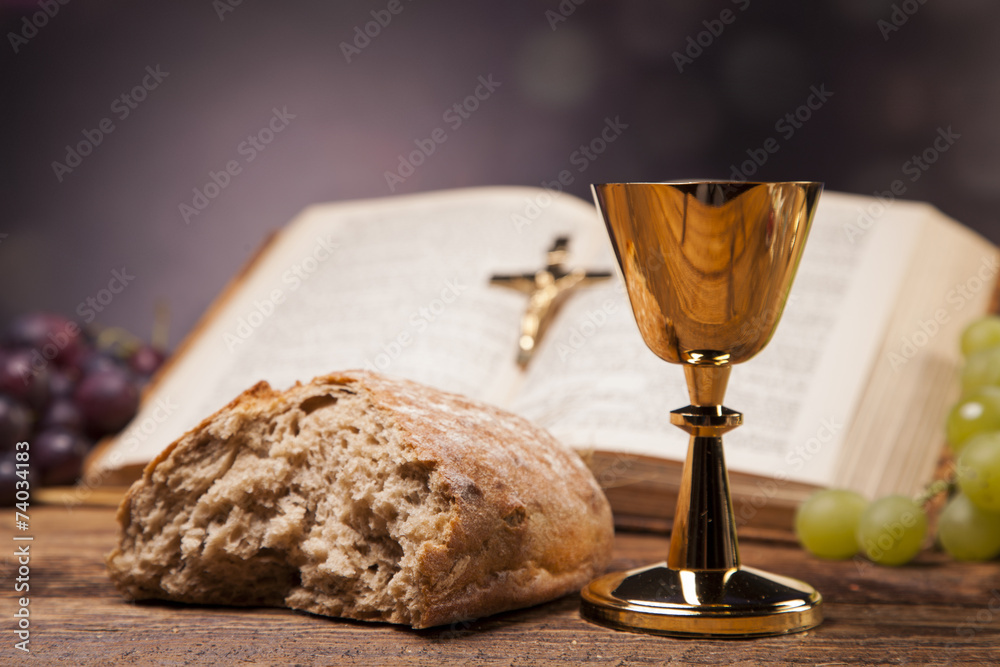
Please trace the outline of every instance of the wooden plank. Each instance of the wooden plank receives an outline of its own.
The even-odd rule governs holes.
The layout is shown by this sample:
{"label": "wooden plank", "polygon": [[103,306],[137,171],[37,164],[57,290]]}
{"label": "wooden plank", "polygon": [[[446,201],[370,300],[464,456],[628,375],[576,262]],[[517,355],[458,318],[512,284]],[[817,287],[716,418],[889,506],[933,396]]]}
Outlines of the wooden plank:
{"label": "wooden plank", "polygon": [[[783,541],[743,540],[740,550],[745,563],[808,580],[825,595],[827,621],[815,630],[790,636],[749,640],[681,640],[611,631],[580,620],[576,596],[476,621],[421,631],[380,624],[341,621],[280,609],[240,609],[155,603],[129,603],[120,598],[104,573],[103,558],[116,540],[112,509],[46,507],[32,509],[29,535],[33,535],[31,570],[32,655],[47,664],[287,664],[528,665],[542,662],[641,665],[675,661],[698,665],[787,663],[844,665],[882,663],[995,664],[1000,656],[1000,563],[958,564],[937,553],[926,553],[912,566],[897,568],[818,561]],[[614,568],[634,567],[664,558],[668,539],[656,534],[622,533],[617,538]],[[15,604],[12,580],[17,567],[10,548],[3,557],[6,619]],[[0,664],[16,651],[10,633],[0,653]]]}

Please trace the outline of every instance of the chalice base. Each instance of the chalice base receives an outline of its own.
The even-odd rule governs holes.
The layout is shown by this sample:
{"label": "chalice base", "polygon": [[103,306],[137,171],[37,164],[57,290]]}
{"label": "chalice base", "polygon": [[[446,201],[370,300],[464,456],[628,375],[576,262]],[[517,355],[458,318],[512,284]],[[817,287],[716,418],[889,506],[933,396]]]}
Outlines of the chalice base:
{"label": "chalice base", "polygon": [[813,587],[801,581],[743,566],[724,570],[680,570],[669,568],[665,561],[654,565],[624,572],[610,573],[592,581],[582,592],[581,616],[586,620],[619,630],[682,637],[705,637],[736,638],[777,635],[803,631],[816,626],[822,621],[822,597]]}

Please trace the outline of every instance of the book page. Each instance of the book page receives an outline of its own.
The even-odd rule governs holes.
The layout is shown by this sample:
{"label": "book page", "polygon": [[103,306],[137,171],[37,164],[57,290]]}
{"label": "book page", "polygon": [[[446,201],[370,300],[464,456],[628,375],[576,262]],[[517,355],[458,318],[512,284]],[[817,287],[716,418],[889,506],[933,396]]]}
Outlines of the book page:
{"label": "book page", "polygon": [[885,226],[919,225],[922,233],[905,282],[906,288],[897,299],[881,350],[875,360],[859,413],[849,428],[846,452],[838,461],[837,484],[874,498],[894,493],[917,495],[933,476],[944,447],[946,414],[960,394],[959,370],[962,363],[959,341],[965,326],[989,310],[1000,262],[996,246],[928,205],[912,205],[904,220],[886,217]]}
{"label": "book page", "polygon": [[[848,226],[856,222],[859,206],[873,200],[825,192],[821,199],[792,291],[774,337],[762,353],[733,369],[724,403],[744,413],[744,425],[725,436],[727,462],[731,470],[813,484],[831,482],[835,461],[876,353],[919,230],[916,226],[874,224],[857,236],[847,233]],[[529,372],[514,408],[572,446],[684,460],[688,435],[669,424],[669,411],[689,404],[683,369],[662,361],[647,349],[638,331],[621,282],[586,290],[568,303]],[[893,214],[903,215],[903,204]]]}
{"label": "book page", "polygon": [[532,273],[543,265],[555,235],[572,236],[571,256],[583,255],[599,227],[594,208],[570,196],[556,196],[534,188],[488,188],[311,207],[282,232],[224,305],[197,332],[197,336],[144,401],[142,410],[98,465],[116,468],[148,461],[164,447],[261,379],[280,389],[333,371],[363,368],[418,381],[489,402],[503,403],[520,378],[515,362],[520,318],[528,297],[513,290],[488,284],[493,273]]}

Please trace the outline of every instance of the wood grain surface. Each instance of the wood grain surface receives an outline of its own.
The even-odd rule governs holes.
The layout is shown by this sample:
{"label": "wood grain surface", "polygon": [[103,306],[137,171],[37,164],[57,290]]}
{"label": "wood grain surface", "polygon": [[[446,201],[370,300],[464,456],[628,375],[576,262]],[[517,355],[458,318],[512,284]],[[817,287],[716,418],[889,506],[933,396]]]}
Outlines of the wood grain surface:
{"label": "wood grain surface", "polygon": [[[987,665],[1000,663],[1000,563],[959,564],[938,553],[926,552],[913,565],[891,569],[853,562],[827,562],[813,559],[786,540],[744,537],[740,549],[744,563],[806,580],[820,589],[825,598],[826,621],[813,631],[781,637],[746,640],[684,640],[611,631],[580,620],[575,595],[536,607],[462,624],[421,631],[387,625],[340,621],[281,609],[242,609],[124,602],[104,573],[103,558],[115,541],[116,526],[111,508],[32,507],[29,529],[16,534],[32,536],[30,570],[31,654],[15,649],[13,612],[19,608],[13,582],[16,575],[13,509],[5,523],[3,625],[0,664],[79,665],[391,665],[680,664],[713,665],[746,664],[860,665],[881,664]],[[669,540],[662,534],[619,532],[613,568],[633,567],[664,559]]]}

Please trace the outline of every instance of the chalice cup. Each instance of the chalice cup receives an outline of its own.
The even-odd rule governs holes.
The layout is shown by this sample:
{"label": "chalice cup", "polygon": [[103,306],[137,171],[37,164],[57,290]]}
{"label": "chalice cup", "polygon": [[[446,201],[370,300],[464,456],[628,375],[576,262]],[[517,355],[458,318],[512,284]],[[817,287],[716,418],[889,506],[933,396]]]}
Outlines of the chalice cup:
{"label": "chalice cup", "polygon": [[742,424],[742,414],[722,406],[731,366],[748,360],[764,348],[777,326],[800,259],[823,184],[811,182],[758,182],[687,181],[663,183],[625,183],[593,185],[593,193],[613,245],[637,324],[647,346],[660,358],[683,366],[691,405],[670,412],[670,421],[690,435],[666,561],[636,570],[607,574],[591,582],[582,592],[581,614],[585,619],[617,629],[678,636],[748,637],[798,632],[822,622],[822,598],[814,588],[803,582],[741,565],[721,435]]}

